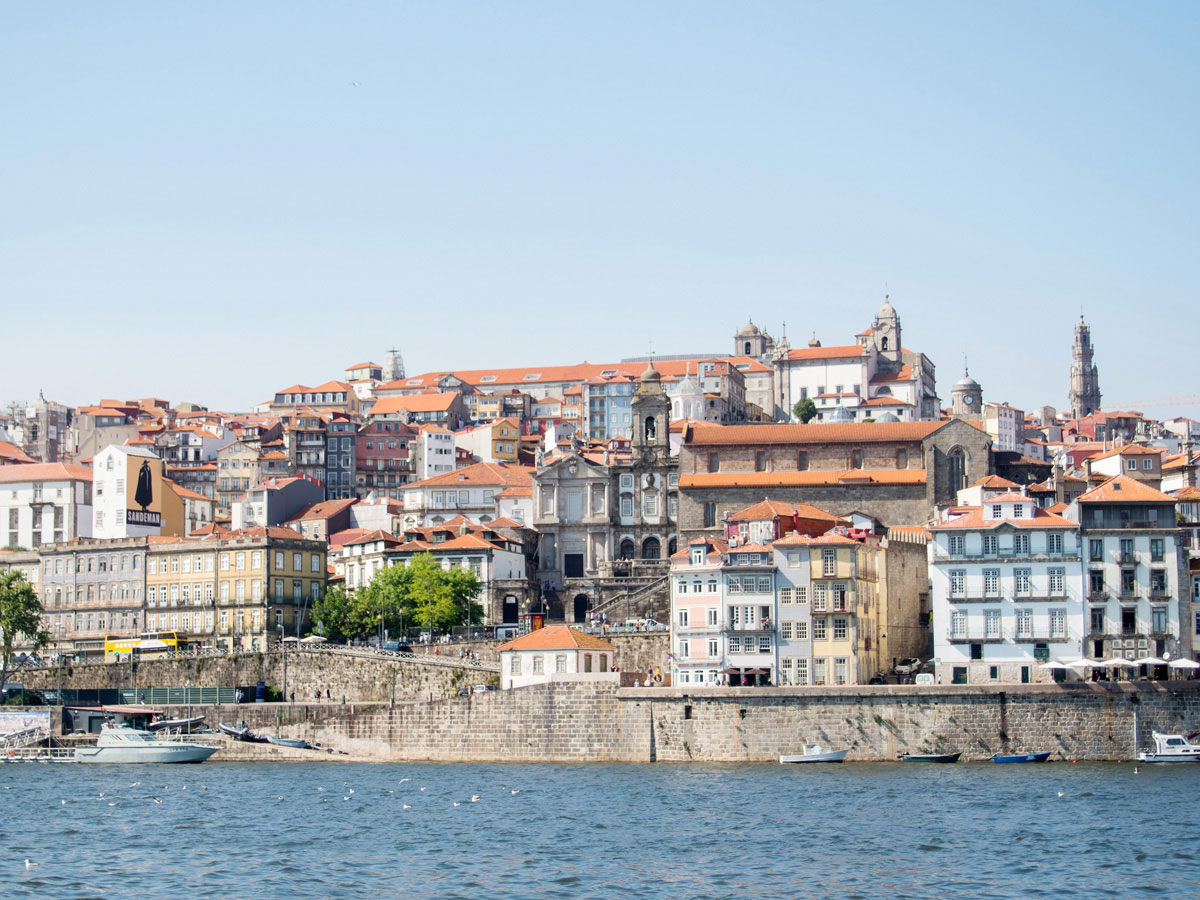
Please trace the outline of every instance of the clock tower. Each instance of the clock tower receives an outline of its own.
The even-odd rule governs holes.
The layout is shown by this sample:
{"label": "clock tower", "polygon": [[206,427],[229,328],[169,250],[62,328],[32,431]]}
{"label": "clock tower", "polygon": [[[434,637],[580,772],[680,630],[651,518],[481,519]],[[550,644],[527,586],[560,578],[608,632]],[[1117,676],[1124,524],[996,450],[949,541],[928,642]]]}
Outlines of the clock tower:
{"label": "clock tower", "polygon": [[952,410],[954,418],[975,418],[981,416],[982,402],[982,387],[972,378],[964,367],[964,376],[952,386]]}

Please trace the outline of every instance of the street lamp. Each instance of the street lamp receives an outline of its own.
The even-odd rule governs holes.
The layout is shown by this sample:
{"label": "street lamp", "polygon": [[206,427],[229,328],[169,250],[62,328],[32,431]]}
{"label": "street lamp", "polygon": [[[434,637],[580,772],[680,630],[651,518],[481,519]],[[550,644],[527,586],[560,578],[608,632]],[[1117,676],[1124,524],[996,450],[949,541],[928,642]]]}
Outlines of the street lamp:
{"label": "street lamp", "polygon": [[187,705],[187,732],[190,736],[191,703],[191,698],[190,693],[191,683],[190,678],[185,681],[185,701]]}
{"label": "street lamp", "polygon": [[283,702],[287,702],[287,679],[286,656],[286,646],[283,639],[285,635],[284,626],[281,621],[277,626],[280,639],[280,644],[282,664],[282,696]]}

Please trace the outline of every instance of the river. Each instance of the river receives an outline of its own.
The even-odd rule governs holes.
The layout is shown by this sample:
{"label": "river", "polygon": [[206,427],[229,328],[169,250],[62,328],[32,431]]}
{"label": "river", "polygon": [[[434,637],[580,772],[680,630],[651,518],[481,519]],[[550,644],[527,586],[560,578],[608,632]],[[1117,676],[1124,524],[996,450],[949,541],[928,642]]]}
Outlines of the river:
{"label": "river", "polygon": [[17,764],[0,766],[0,897],[443,898],[768,898],[1193,897],[1200,894],[1200,827],[1196,820],[1200,764],[1134,768],[1131,764],[954,765],[854,764],[823,766],[736,765],[224,763],[214,760],[199,766],[104,766]]}

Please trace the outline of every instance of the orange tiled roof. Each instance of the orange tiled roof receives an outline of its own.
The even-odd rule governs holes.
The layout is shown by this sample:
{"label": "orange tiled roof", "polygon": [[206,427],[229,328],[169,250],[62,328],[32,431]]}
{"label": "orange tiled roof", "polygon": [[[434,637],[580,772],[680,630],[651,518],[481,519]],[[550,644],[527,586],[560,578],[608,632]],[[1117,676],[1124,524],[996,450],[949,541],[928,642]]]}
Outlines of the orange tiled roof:
{"label": "orange tiled roof", "polygon": [[983,477],[975,482],[970,486],[982,486],[988,488],[1001,488],[1008,489],[1020,487],[1016,483],[995,474]]}
{"label": "orange tiled roof", "polygon": [[790,517],[798,515],[802,518],[813,520],[827,520],[836,524],[843,524],[845,520],[818,508],[807,504],[793,504],[767,499],[758,503],[729,517],[729,521],[759,521],[779,517]]}
{"label": "orange tiled roof", "polygon": [[59,463],[13,463],[0,466],[0,483],[17,483],[29,481],[63,481],[70,480],[93,481],[93,468],[78,465]]}
{"label": "orange tiled roof", "polygon": [[1079,502],[1152,502],[1161,503],[1174,502],[1174,498],[1139,481],[1122,474],[1114,477],[1079,496]]}
{"label": "orange tiled roof", "polygon": [[773,542],[775,546],[832,545],[858,545],[861,543],[852,538],[835,532],[830,532],[817,537],[812,537],[793,532]]}
{"label": "orange tiled roof", "polygon": [[1142,455],[1155,455],[1162,456],[1165,452],[1165,448],[1161,447],[1154,447],[1146,445],[1129,443],[1112,449],[1099,455],[1091,457],[1092,462],[1117,456]]}
{"label": "orange tiled roof", "polygon": [[447,411],[462,396],[455,392],[435,392],[385,397],[377,400],[371,410],[371,416],[395,414],[401,410],[412,413]]}
{"label": "orange tiled roof", "polygon": [[925,470],[902,469],[898,470],[807,471],[799,472],[755,472],[699,473],[680,476],[680,488],[729,487],[795,487],[821,485],[854,484],[924,484],[927,480]]}
{"label": "orange tiled roof", "polygon": [[402,486],[406,490],[428,487],[444,487],[466,485],[484,485],[531,486],[534,467],[525,467],[512,464],[480,462]]}
{"label": "orange tiled roof", "polygon": [[182,498],[186,498],[213,503],[213,499],[180,485],[168,478],[162,479],[172,488],[176,495]]}
{"label": "orange tiled roof", "polygon": [[4,464],[21,464],[36,463],[37,461],[30,457],[20,448],[12,442],[4,441],[0,441],[0,461],[4,461]]}
{"label": "orange tiled roof", "polygon": [[311,519],[329,518],[335,515],[358,502],[356,498],[325,500],[302,510],[290,518],[288,523]]}
{"label": "orange tiled roof", "polygon": [[1175,500],[1185,502],[1193,502],[1200,501],[1200,487],[1189,486],[1171,492],[1170,496],[1172,496]]}
{"label": "orange tiled roof", "polygon": [[984,518],[983,507],[971,507],[968,513],[951,520],[928,525],[929,530],[950,530],[965,529],[988,530],[1007,525],[1023,528],[1038,528],[1057,527],[1078,528],[1077,524],[1055,513],[1035,507],[1032,518],[1008,518],[998,519]]}
{"label": "orange tiled roof", "polygon": [[343,546],[380,542],[381,541],[388,545],[395,546],[400,545],[402,542],[393,535],[381,529],[376,529],[344,542]]}
{"label": "orange tiled roof", "polygon": [[552,625],[529,633],[499,646],[498,651],[548,650],[569,649],[597,650],[613,652],[617,649],[613,644],[565,625]]}
{"label": "orange tiled roof", "polygon": [[948,421],[919,421],[890,423],[729,425],[703,424],[691,429],[686,439],[688,445],[750,445],[772,443],[800,444],[807,443],[866,442],[912,442],[922,440],[946,425]]}
{"label": "orange tiled roof", "polygon": [[787,355],[787,360],[804,360],[850,358],[856,358],[864,356],[864,350],[860,344],[824,347],[807,347],[790,350]]}

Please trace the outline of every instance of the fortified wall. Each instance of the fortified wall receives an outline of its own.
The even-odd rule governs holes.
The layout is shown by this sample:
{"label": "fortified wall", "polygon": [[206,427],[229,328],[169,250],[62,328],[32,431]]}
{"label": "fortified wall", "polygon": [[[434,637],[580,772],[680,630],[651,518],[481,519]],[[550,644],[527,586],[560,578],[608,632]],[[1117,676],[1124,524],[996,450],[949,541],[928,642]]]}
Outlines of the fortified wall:
{"label": "fortified wall", "polygon": [[905,751],[961,751],[965,760],[983,760],[998,752],[1052,751],[1053,759],[1129,760],[1135,753],[1135,729],[1142,749],[1151,745],[1151,731],[1188,732],[1200,728],[1200,682],[1126,684],[1024,685],[1012,691],[972,686],[869,686],[850,688],[776,688],[679,690],[624,688],[600,681],[567,682],[426,702],[348,705],[252,705],[214,710],[214,715],[236,715],[257,727],[322,743],[357,756],[384,760],[616,762],[775,762],[781,754],[799,752],[804,742],[818,741],[830,749],[850,748],[850,761],[892,760]]}

